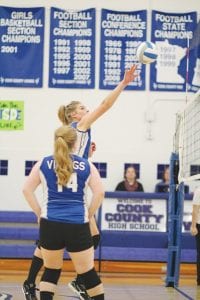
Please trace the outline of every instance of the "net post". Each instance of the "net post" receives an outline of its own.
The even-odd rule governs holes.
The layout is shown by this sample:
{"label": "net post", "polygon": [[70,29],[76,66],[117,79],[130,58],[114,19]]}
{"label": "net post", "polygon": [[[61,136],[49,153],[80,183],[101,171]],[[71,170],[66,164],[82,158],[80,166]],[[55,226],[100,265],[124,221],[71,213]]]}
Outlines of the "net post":
{"label": "net post", "polygon": [[181,240],[182,226],[183,214],[184,192],[184,183],[178,184],[179,160],[177,153],[172,153],[170,160],[170,184],[169,188],[168,211],[168,251],[167,266],[166,287],[177,287],[179,283],[180,262],[181,252]]}

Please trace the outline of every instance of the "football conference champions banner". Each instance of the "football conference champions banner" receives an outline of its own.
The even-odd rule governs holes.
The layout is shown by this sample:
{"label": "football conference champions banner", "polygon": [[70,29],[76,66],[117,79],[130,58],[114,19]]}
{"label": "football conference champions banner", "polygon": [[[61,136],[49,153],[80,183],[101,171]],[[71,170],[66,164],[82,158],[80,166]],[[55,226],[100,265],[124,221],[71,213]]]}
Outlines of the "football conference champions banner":
{"label": "football conference champions banner", "polygon": [[135,63],[137,64],[137,68],[139,76],[125,88],[128,90],[145,90],[145,65],[138,62],[136,55],[136,49],[141,42],[146,40],[146,28],[147,14],[146,10],[130,12],[120,12],[104,9],[102,9],[101,16],[101,38],[100,61],[100,70],[99,89],[113,89],[123,78],[125,70]]}
{"label": "football conference champions banner", "polygon": [[42,87],[43,83],[43,55],[44,33],[44,8],[40,7],[30,8],[21,8],[0,6],[0,86],[9,87]]}
{"label": "football conference champions banner", "polygon": [[49,83],[49,87],[58,88],[94,88],[95,84],[95,24],[96,12],[94,8],[82,11],[68,11],[51,7],[51,14],[50,37]]}
{"label": "football conference champions banner", "polygon": [[[176,14],[178,13],[169,13],[157,11],[152,11],[151,41],[156,44],[158,51],[158,57],[155,63],[152,63],[150,67],[150,90],[155,91],[178,91],[182,92],[186,91],[186,85],[188,82],[192,82],[190,71],[188,73],[188,69],[194,68],[196,59],[193,55],[189,55],[188,59],[187,54],[188,44],[191,42],[197,22],[197,13],[195,12]],[[186,79],[189,74],[188,80]],[[190,66],[187,66],[188,62]]]}

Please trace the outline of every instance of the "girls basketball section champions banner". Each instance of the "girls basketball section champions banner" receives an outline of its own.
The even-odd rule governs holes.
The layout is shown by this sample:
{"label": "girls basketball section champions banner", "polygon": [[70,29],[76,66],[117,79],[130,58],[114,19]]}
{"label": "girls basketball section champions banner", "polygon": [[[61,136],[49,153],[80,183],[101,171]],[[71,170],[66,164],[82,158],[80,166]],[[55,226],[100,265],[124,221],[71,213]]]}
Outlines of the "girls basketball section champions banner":
{"label": "girls basketball section champions banner", "polygon": [[39,7],[31,8],[25,8],[7,7],[1,6],[0,9],[0,86],[11,87],[42,87],[43,83],[43,55],[44,33],[44,8]]}
{"label": "girls basketball section champions banner", "polygon": [[124,74],[124,70],[130,67],[132,64],[137,63],[137,68],[139,75],[134,81],[130,83],[126,89],[131,90],[145,90],[145,65],[137,62],[136,51],[138,46],[141,42],[146,40],[146,30],[147,14],[146,10],[131,12],[125,12],[102,9],[101,16],[101,38],[100,61],[100,72],[99,89],[113,89],[121,80]]}
{"label": "girls basketball section champions banner", "polygon": [[49,87],[60,88],[94,88],[95,82],[95,10],[94,8],[82,11],[67,11],[55,8],[51,8],[50,40],[49,79]]}
{"label": "girls basketball section champions banner", "polygon": [[194,32],[197,25],[197,13],[195,12],[177,14],[179,13],[169,13],[157,11],[152,11],[151,41],[156,44],[158,51],[158,56],[157,61],[150,66],[150,89],[154,91],[178,91],[182,92],[186,91],[186,84],[193,85],[198,74],[199,68],[196,67],[197,59],[190,51],[188,56],[188,51],[189,45],[193,37]]}

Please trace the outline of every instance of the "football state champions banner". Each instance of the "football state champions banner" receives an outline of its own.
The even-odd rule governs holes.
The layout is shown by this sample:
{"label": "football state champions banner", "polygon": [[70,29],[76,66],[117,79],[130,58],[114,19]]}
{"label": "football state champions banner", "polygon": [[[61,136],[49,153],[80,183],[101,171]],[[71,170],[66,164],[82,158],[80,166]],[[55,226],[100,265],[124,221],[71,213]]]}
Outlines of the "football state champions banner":
{"label": "football state champions banner", "polygon": [[95,84],[95,32],[96,12],[94,8],[82,11],[67,11],[51,7],[50,44],[49,67],[49,87],[58,88],[94,88]]}
{"label": "football state champions banner", "polygon": [[150,67],[150,90],[155,91],[178,91],[182,92],[186,91],[186,85],[192,85],[193,78],[197,76],[198,68],[196,68],[196,58],[189,50],[189,58],[187,54],[190,42],[193,38],[194,31],[197,25],[197,13],[195,12],[176,14],[178,13],[169,13],[157,11],[152,11],[151,41],[156,44],[158,51],[158,57],[155,63],[152,63]]}
{"label": "football state champions banner", "polygon": [[23,130],[24,128],[24,102],[22,101],[0,101],[0,129],[1,131],[6,130]]}
{"label": "football state champions banner", "polygon": [[133,231],[141,231],[166,232],[167,224],[166,203],[166,199],[122,199],[111,199],[105,198],[102,204],[101,225],[101,230],[110,230]]}
{"label": "football state champions banner", "polygon": [[146,10],[130,12],[121,12],[104,9],[102,9],[101,16],[101,37],[100,60],[100,70],[99,89],[113,89],[122,79],[124,75],[125,69],[129,69],[131,65],[136,64],[139,76],[125,88],[128,90],[145,90],[145,73],[146,69],[144,64],[139,63],[136,54],[137,47],[141,42],[146,40],[146,32],[147,14]]}
{"label": "football state champions banner", "polygon": [[30,8],[21,8],[0,6],[0,86],[5,87],[34,87],[38,88],[43,86],[43,56],[44,34],[44,8],[40,7]]}

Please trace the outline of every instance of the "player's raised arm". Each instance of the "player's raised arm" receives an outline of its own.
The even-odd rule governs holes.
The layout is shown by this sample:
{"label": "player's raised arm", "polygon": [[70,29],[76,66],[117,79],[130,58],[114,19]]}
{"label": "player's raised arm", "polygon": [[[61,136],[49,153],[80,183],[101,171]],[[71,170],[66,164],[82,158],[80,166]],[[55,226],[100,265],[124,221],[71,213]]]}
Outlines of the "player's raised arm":
{"label": "player's raised arm", "polygon": [[115,89],[111,91],[109,95],[105,98],[97,108],[92,111],[87,113],[86,115],[82,117],[78,124],[78,129],[81,130],[86,130],[101,116],[112,107],[115,102],[120,94],[128,84],[134,80],[138,75],[136,71],[137,67],[138,66],[134,65],[131,68],[125,71],[124,77],[121,82],[117,85]]}

